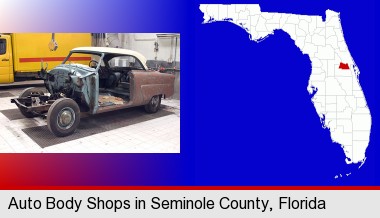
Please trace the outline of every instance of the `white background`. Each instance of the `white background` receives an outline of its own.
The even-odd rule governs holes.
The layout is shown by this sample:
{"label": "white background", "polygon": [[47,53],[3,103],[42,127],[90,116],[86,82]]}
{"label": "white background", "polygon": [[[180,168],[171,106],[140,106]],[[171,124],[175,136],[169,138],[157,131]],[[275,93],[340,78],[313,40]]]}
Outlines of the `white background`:
{"label": "white background", "polygon": [[[77,191],[79,190],[72,191],[63,190],[59,191],[0,191],[0,215],[7,218],[14,217],[39,217],[37,218],[52,217],[56,218],[65,217],[89,217],[93,218],[98,217],[163,217],[167,218],[172,217],[178,218],[191,217],[229,217],[302,217],[365,217],[378,217],[380,213],[380,191],[281,191],[249,191],[245,190],[241,191],[178,191],[174,190],[158,191],[153,190],[149,191]],[[45,206],[45,200],[49,195],[58,199],[66,200],[72,197],[78,200],[83,200],[80,209],[77,213],[72,210],[47,210],[42,208],[39,210],[7,210],[12,197],[16,197],[17,200],[30,198],[41,200],[44,208]],[[214,200],[216,205],[214,210],[154,210],[150,208],[151,202],[151,198],[156,196],[165,199],[192,199],[202,199],[203,197]],[[270,200],[270,206],[273,207],[273,211],[264,213],[259,210],[226,210],[220,209],[218,205],[219,199],[226,196],[232,199],[256,199],[256,197]],[[281,196],[291,197],[295,199],[301,199],[317,197],[326,201],[327,210],[278,210],[278,203]],[[113,210],[91,210],[87,209],[87,197],[100,197],[104,200],[131,200],[131,209],[128,210],[122,209],[115,213]],[[146,200],[147,206],[146,210],[134,210],[134,201],[135,197]]]}

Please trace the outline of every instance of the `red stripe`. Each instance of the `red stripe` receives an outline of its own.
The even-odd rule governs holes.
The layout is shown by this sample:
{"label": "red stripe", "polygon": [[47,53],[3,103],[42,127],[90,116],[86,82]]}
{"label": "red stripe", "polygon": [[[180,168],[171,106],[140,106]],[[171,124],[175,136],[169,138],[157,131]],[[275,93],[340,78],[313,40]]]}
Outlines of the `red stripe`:
{"label": "red stripe", "polygon": [[[19,62],[21,63],[30,62],[41,62],[41,60],[45,62],[58,61],[62,61],[67,57],[40,57],[38,58],[19,58]],[[70,56],[69,61],[90,61],[91,59],[91,57],[71,57]]]}
{"label": "red stripe", "polygon": [[8,186],[0,187],[0,190],[380,190],[380,186]]}

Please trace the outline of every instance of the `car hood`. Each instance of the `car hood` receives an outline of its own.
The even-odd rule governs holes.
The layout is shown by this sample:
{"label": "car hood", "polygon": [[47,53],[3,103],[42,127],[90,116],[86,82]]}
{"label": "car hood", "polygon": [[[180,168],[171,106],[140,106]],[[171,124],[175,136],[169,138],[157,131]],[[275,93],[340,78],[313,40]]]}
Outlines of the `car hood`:
{"label": "car hood", "polygon": [[69,74],[77,76],[81,78],[86,77],[95,73],[96,71],[97,70],[86,65],[80,64],[62,64],[55,67],[55,68],[50,71],[49,70],[49,74],[58,74],[61,72],[68,72]]}

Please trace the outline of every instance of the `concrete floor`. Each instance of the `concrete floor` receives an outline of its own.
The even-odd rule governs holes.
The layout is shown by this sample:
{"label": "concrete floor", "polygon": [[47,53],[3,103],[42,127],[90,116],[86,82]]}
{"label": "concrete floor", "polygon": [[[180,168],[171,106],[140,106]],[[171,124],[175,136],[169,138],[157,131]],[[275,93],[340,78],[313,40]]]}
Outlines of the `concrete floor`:
{"label": "concrete floor", "polygon": [[[46,121],[41,118],[25,118],[13,120],[9,120],[1,111],[11,109],[17,109],[15,104],[10,103],[10,99],[15,97],[0,97],[0,149],[0,153],[180,153],[180,101],[172,99],[162,99],[162,110],[167,111],[169,115],[158,117],[151,117],[141,122],[103,132],[53,145],[43,148],[38,144],[23,131],[28,128],[42,126],[46,126]],[[0,88],[0,94],[11,95],[17,96],[24,88]],[[152,116],[144,114],[141,116]],[[46,134],[52,134],[47,131]]]}

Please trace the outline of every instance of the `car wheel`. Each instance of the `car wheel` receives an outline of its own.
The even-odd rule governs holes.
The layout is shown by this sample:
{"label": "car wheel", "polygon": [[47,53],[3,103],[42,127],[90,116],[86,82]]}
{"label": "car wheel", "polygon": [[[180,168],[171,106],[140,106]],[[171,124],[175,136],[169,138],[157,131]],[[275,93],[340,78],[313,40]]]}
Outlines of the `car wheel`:
{"label": "car wheel", "polygon": [[149,113],[155,113],[159,110],[161,103],[161,95],[155,95],[157,96],[153,96],[149,102],[149,103],[145,105],[145,111]]}
{"label": "car wheel", "polygon": [[[29,87],[31,88],[27,88],[22,91],[19,96],[20,98],[24,98],[30,96],[30,95],[35,94],[44,95],[44,92],[40,89],[33,87]],[[37,115],[31,112],[27,112],[26,109],[22,108],[19,108],[20,111],[25,117],[30,118],[36,117]]]}
{"label": "car wheel", "polygon": [[70,135],[75,131],[79,124],[80,120],[80,109],[78,105],[74,100],[67,98],[62,98],[55,101],[51,106],[48,111],[47,118],[47,122],[49,130],[55,135],[59,137],[62,137]]}

